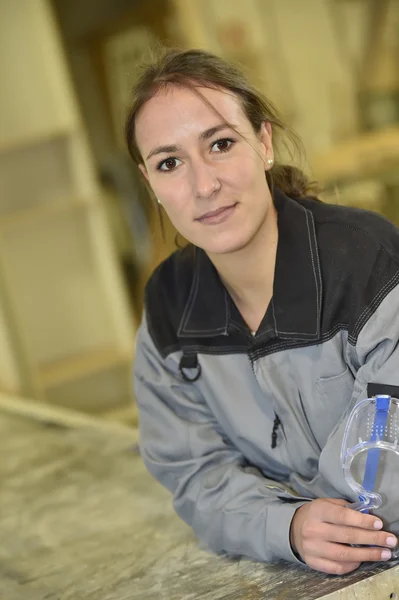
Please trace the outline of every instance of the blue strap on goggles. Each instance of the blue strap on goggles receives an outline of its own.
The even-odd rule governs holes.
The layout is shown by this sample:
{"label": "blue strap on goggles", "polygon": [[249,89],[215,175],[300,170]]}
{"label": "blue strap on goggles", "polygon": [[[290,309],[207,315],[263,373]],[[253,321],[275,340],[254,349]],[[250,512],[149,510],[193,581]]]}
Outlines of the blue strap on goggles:
{"label": "blue strap on goggles", "polygon": [[[387,395],[376,395],[376,412],[371,434],[370,438],[370,442],[375,442],[384,437],[384,433],[389,413],[391,401],[391,396]],[[379,464],[380,456],[380,449],[376,448],[368,450],[363,481],[363,487],[366,491],[373,492],[375,487]],[[359,499],[363,500],[365,499],[362,495]]]}

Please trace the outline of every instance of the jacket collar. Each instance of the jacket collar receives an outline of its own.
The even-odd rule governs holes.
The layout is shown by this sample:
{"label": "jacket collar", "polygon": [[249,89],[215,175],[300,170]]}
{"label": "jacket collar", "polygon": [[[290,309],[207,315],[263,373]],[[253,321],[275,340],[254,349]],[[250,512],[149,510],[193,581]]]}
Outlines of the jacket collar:
{"label": "jacket collar", "polygon": [[[286,196],[278,189],[274,188],[274,201],[278,216],[279,241],[277,251],[273,293],[273,297],[260,329],[272,330],[275,337],[286,339],[317,340],[320,336],[320,330],[322,295],[322,281],[314,221],[312,212],[296,201]],[[196,248],[196,258],[191,289],[179,327],[178,336],[182,338],[209,337],[227,334],[232,311],[236,314],[235,307],[231,308],[232,302],[213,265],[203,250]]]}

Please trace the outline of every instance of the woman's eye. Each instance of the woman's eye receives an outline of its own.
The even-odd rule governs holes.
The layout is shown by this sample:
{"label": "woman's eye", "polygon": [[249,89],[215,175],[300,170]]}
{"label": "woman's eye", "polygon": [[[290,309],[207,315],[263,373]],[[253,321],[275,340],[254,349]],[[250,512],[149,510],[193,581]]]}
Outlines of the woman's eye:
{"label": "woman's eye", "polygon": [[218,140],[212,144],[212,148],[216,148],[216,152],[225,152],[229,150],[234,143],[234,140],[233,140],[227,138]]}
{"label": "woman's eye", "polygon": [[170,171],[175,169],[181,161],[180,161],[176,158],[171,157],[169,158],[164,160],[158,164],[157,169],[161,171]]}

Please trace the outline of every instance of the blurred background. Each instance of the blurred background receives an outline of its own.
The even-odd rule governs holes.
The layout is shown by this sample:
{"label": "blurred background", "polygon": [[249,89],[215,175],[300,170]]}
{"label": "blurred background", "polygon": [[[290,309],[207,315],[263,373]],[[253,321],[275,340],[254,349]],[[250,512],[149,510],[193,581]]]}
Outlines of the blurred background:
{"label": "blurred background", "polygon": [[399,0],[146,0],[0,0],[0,393],[37,400],[133,424],[138,420],[131,388],[135,333],[141,318],[143,287],[154,266],[174,249],[174,231],[166,224],[165,240],[159,229],[158,215],[123,145],[123,122],[140,61],[155,43],[208,49],[242,66],[251,80],[275,103],[283,118],[301,137],[306,153],[299,165],[323,186],[322,199],[380,211],[399,225]]}

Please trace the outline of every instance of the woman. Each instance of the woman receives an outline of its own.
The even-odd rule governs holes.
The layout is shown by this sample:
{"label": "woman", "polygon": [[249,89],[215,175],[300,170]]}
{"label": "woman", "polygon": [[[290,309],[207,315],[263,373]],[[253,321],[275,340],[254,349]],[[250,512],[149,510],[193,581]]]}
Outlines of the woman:
{"label": "woman", "polygon": [[313,197],[305,178],[297,169],[276,164],[274,136],[286,130],[273,109],[233,66],[202,50],[179,51],[169,51],[145,71],[136,86],[125,132],[129,151],[176,229],[191,243],[168,258],[153,274],[146,288],[145,313],[138,337],[135,365],[135,390],[139,406],[142,456],[149,471],[173,493],[175,510],[213,551],[268,561],[283,559],[306,563],[314,569],[335,574],[349,573],[364,561],[388,560],[397,541],[392,531],[399,531],[397,496],[388,501],[380,518],[348,509],[348,499],[355,500],[341,473],[339,453],[346,417],[355,402],[373,392],[373,384],[399,386],[398,358],[399,240],[398,230],[380,216],[364,211],[324,204]]}

